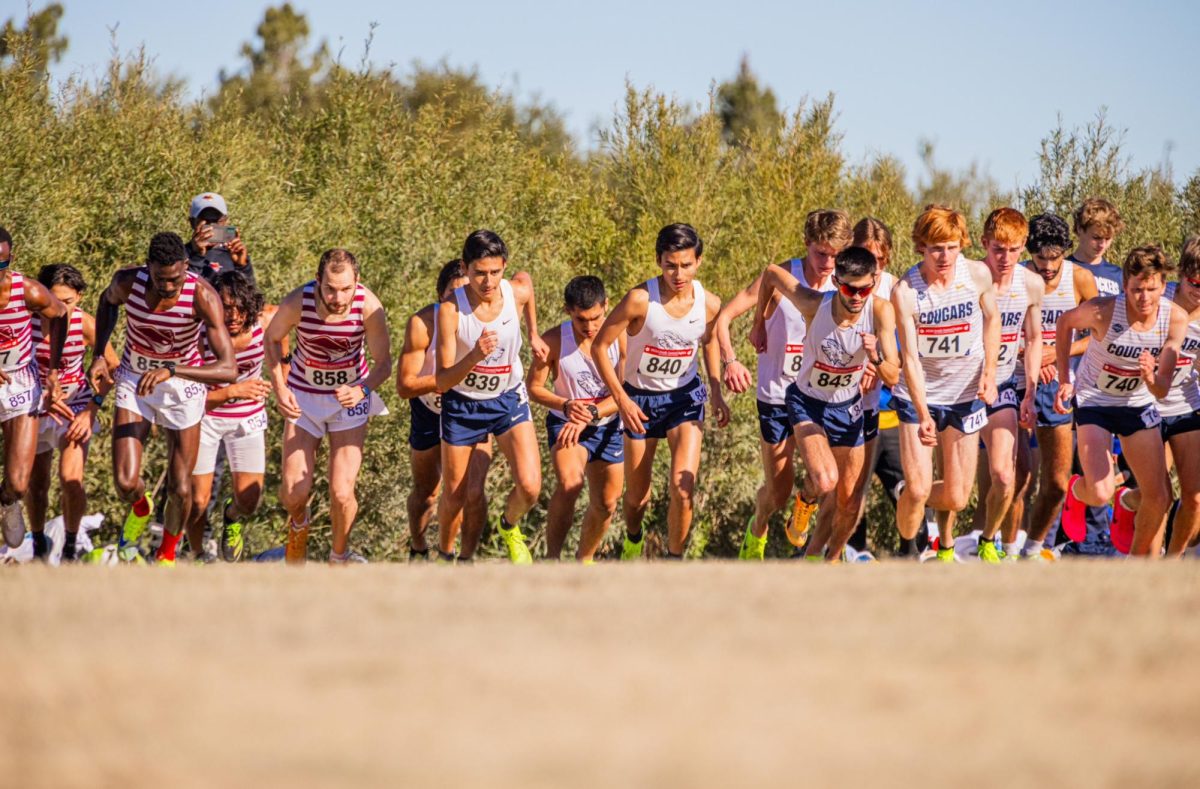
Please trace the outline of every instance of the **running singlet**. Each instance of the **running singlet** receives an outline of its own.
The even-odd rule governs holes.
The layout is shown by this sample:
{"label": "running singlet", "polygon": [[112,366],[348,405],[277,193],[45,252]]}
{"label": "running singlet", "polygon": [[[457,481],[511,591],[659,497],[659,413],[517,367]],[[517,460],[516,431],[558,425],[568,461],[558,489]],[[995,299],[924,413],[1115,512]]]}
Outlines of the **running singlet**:
{"label": "running singlet", "polygon": [[[767,351],[757,355],[757,399],[766,403],[785,404],[786,389],[799,375],[806,331],[805,319],[792,302],[781,294],[771,315],[766,321]],[[803,259],[790,259],[786,265],[790,273],[805,286],[812,288],[805,275]],[[817,290],[828,291],[833,290],[832,277],[827,277],[825,281]]]}
{"label": "running singlet", "polygon": [[[92,391],[84,373],[83,364],[86,348],[83,332],[83,312],[77,308],[72,311],[69,321],[67,335],[61,352],[58,369],[59,377],[58,384],[63,389],[66,405],[73,408],[77,405],[85,405],[92,396]],[[34,320],[32,324],[32,342],[41,384],[45,386],[50,369],[50,336],[43,336],[41,320]]]}
{"label": "running singlet", "polygon": [[[560,325],[560,349],[557,374],[554,380],[554,393],[566,399],[596,404],[612,394],[598,373],[590,354],[585,354],[580,351],[576,343],[571,321],[567,320]],[[618,343],[614,342],[608,347],[608,355],[613,368],[617,369],[620,351]],[[616,419],[618,415],[614,414],[600,420],[597,424],[606,424]],[[550,410],[565,421],[566,417],[560,410]]]}
{"label": "running singlet", "polygon": [[[903,278],[915,292],[916,309],[915,318],[918,356],[924,372],[927,403],[931,405],[951,405],[976,400],[984,361],[980,299],[967,259],[960,257],[956,262],[953,280],[943,289],[937,292],[931,289],[921,274],[919,264],[910,268]],[[911,401],[906,377],[902,375],[894,391],[895,396]]]}
{"label": "running singlet", "polygon": [[519,354],[522,341],[515,297],[509,280],[500,280],[502,306],[497,319],[485,324],[476,317],[468,299],[466,286],[456,288],[454,295],[459,312],[456,336],[456,359],[461,359],[471,351],[485,328],[497,332],[498,344],[492,354],[473,368],[461,382],[452,389],[470,399],[481,400],[494,399],[522,384],[523,368]]}
{"label": "running singlet", "polygon": [[[872,388],[865,392],[863,396],[863,405],[864,411],[871,412],[879,410],[880,406],[883,383],[882,378],[876,377]],[[874,291],[874,295],[881,299],[890,302],[891,297],[897,278],[889,272],[885,271],[879,274],[878,282]]]}
{"label": "running singlet", "polygon": [[[1047,352],[1046,347],[1055,345],[1056,339],[1056,329],[1059,318],[1067,311],[1077,306],[1074,277],[1074,264],[1064,260],[1062,265],[1058,284],[1052,292],[1048,285],[1043,297],[1041,313],[1042,325],[1043,361]],[[1018,391],[1026,390],[1027,384],[1023,362],[1015,368],[1016,387]],[[1034,271],[1028,270],[1030,276],[1040,276]],[[1034,265],[1027,261],[1022,267]]]}
{"label": "running singlet", "polygon": [[1023,333],[1025,319],[1029,305],[1027,276],[1032,276],[1028,270],[1019,265],[1014,268],[1008,290],[1002,293],[997,290],[997,303],[1001,324],[1001,342],[999,350],[996,377],[997,383],[1004,383],[1014,376],[1018,361],[1018,351]]}
{"label": "running singlet", "polygon": [[316,281],[305,284],[302,294],[301,317],[296,329],[296,347],[293,353],[287,383],[291,389],[312,394],[331,394],[340,386],[357,384],[368,372],[367,360],[364,352],[365,330],[363,307],[365,300],[365,288],[358,284],[347,315],[343,320],[322,320],[317,309]]}
{"label": "running singlet", "polygon": [[[438,318],[439,310],[439,304],[435,302],[432,306],[433,307],[430,343],[426,350],[419,375],[422,377],[435,375]],[[441,394],[436,391],[419,395],[418,399],[431,411],[436,414],[441,414]]]}
{"label": "running singlet", "polygon": [[833,317],[834,292],[823,297],[807,335],[807,348],[796,384],[801,393],[811,398],[830,403],[844,403],[857,399],[860,393],[860,384],[867,362],[866,353],[860,333],[874,333],[873,302],[867,299],[855,322],[845,327],[838,326]]}
{"label": "running singlet", "polygon": [[1100,296],[1115,296],[1121,292],[1123,283],[1123,272],[1121,267],[1105,259],[1096,264],[1090,264],[1079,261],[1072,255],[1067,257],[1066,262],[1079,266],[1093,274],[1096,283],[1097,291]]}
{"label": "running singlet", "polygon": [[15,270],[11,275],[11,285],[8,303],[0,312],[0,370],[6,373],[20,371],[28,368],[33,361],[32,338],[32,315],[25,301],[25,277]]}
{"label": "running singlet", "polygon": [[1194,320],[1189,322],[1178,358],[1176,370],[1167,396],[1158,401],[1158,410],[1163,417],[1180,416],[1200,411],[1200,376],[1194,368],[1196,358],[1200,353],[1200,320]]}
{"label": "running singlet", "polygon": [[1155,402],[1155,397],[1142,380],[1138,360],[1142,351],[1148,351],[1157,357],[1166,339],[1171,313],[1171,302],[1165,298],[1160,298],[1156,317],[1151,328],[1145,331],[1135,331],[1129,324],[1126,307],[1126,299],[1123,293],[1116,297],[1109,327],[1102,341],[1089,343],[1076,372],[1075,395],[1078,406],[1113,406],[1142,407]]}
{"label": "running singlet", "polygon": [[[235,357],[238,374],[236,381],[240,383],[249,380],[261,378],[264,358],[264,332],[260,324],[256,321],[251,330],[251,337],[245,349],[236,352]],[[255,399],[232,399],[224,402],[214,408],[205,411],[208,416],[240,419],[257,415],[265,411],[265,404]],[[206,330],[201,333],[202,349],[202,357],[205,364],[215,363],[217,360],[208,343]],[[227,385],[209,385],[210,390],[220,389]]]}
{"label": "running singlet", "polygon": [[124,371],[138,377],[148,371],[163,367],[168,361],[180,366],[200,366],[201,360],[198,341],[201,324],[194,313],[194,300],[199,278],[190,272],[186,272],[185,281],[173,306],[166,310],[156,311],[148,305],[148,290],[151,286],[148,270],[144,267],[138,269],[126,305],[126,341],[118,373]]}
{"label": "running singlet", "polygon": [[696,378],[698,364],[697,351],[706,329],[707,316],[705,292],[699,281],[693,281],[693,306],[683,318],[675,318],[668,314],[661,301],[658,278],[654,277],[644,284],[650,294],[647,312],[641,331],[628,339],[625,381],[635,387],[648,391],[663,392],[681,388]]}

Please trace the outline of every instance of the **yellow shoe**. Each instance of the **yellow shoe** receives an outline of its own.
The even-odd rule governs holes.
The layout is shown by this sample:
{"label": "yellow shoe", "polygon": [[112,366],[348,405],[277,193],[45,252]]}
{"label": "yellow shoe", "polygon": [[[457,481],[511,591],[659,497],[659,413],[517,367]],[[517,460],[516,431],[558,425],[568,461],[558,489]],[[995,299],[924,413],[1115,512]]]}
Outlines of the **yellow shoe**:
{"label": "yellow shoe", "polygon": [[635,561],[641,558],[645,542],[645,536],[643,531],[642,539],[636,542],[630,540],[628,534],[625,535],[620,561]]}
{"label": "yellow shoe", "polygon": [[163,557],[156,557],[154,564],[160,567],[170,567],[172,568],[176,566],[176,559],[172,558],[170,559]]}
{"label": "yellow shoe", "polygon": [[752,529],[754,522],[754,518],[752,515],[744,535],[738,558],[744,561],[761,561],[765,559],[766,534],[759,538],[753,534]]}
{"label": "yellow shoe", "polygon": [[289,517],[287,542],[285,552],[285,560],[287,564],[296,565],[304,565],[307,560],[308,537],[309,531],[309,523],[307,519],[304,524],[296,526]]}
{"label": "yellow shoe", "polygon": [[813,515],[817,509],[817,502],[810,503],[804,500],[799,492],[796,496],[792,517],[785,526],[785,534],[790,543],[797,548],[803,549],[807,543],[809,536],[809,524]]}
{"label": "yellow shoe", "polygon": [[135,545],[151,521],[154,511],[154,504],[150,494],[146,493],[144,497],[148,505],[148,514],[144,516],[138,516],[131,507],[124,524],[119,543],[121,547],[128,545]]}
{"label": "yellow shoe", "polygon": [[519,526],[515,525],[506,530],[502,525],[498,527],[498,531],[506,547],[511,562],[515,565],[529,565],[533,562],[532,557]]}

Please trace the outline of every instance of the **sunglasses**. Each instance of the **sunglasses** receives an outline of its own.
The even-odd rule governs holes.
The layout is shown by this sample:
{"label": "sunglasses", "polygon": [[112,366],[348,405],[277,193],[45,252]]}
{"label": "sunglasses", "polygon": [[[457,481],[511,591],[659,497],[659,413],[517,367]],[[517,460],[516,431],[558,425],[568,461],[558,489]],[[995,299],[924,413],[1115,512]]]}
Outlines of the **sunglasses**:
{"label": "sunglasses", "polygon": [[868,285],[857,287],[847,284],[843,282],[835,276],[831,278],[837,286],[840,294],[848,298],[852,298],[857,296],[866,297],[871,294],[875,286],[875,281]]}
{"label": "sunglasses", "polygon": [[1181,277],[1181,280],[1184,281],[1193,288],[1200,289],[1200,281],[1184,276],[1186,277]]}

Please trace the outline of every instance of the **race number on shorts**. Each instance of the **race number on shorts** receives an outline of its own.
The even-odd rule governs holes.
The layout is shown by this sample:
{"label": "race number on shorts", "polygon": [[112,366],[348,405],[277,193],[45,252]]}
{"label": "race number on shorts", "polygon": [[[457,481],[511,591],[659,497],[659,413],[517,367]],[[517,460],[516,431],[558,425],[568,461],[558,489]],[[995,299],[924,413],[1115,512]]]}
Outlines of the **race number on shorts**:
{"label": "race number on shorts", "polygon": [[970,324],[964,323],[946,326],[937,326],[919,327],[918,332],[918,338],[919,356],[927,358],[952,358],[964,356],[970,349],[967,339],[970,332]]}
{"label": "race number on shorts", "polygon": [[644,377],[662,379],[671,379],[680,377],[690,365],[695,352],[695,348],[661,348],[654,346],[646,346],[639,360],[637,370],[638,374]]}
{"label": "race number on shorts", "polygon": [[1113,365],[1105,364],[1098,377],[1097,386],[1099,390],[1111,395],[1124,397],[1129,395],[1137,390],[1143,384],[1139,368],[1126,368]]}
{"label": "race number on shorts", "polygon": [[971,434],[980,431],[985,425],[987,421],[986,409],[980,408],[964,417],[962,432],[965,434]]}
{"label": "race number on shorts", "polygon": [[485,395],[497,395],[506,390],[511,374],[511,365],[493,366],[477,365],[469,372],[459,386],[465,389]]}
{"label": "race number on shorts", "polygon": [[999,392],[993,407],[994,408],[1005,406],[1011,406],[1015,407],[1019,405],[1018,396],[1016,390],[1010,387],[1004,387]]}

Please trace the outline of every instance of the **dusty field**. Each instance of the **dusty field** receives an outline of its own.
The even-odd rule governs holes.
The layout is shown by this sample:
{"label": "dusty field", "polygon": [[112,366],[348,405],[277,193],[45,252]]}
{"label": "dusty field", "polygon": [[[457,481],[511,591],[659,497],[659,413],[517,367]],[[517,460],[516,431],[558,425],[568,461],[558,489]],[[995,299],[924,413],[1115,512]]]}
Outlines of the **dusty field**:
{"label": "dusty field", "polygon": [[279,566],[148,568],[0,568],[0,659],[7,685],[0,693],[0,786],[256,786],[279,785],[540,786],[951,785],[1198,786],[1200,776],[1200,564],[1149,565],[1077,562],[1046,567],[876,565],[830,568],[784,563],[750,567],[722,563],[455,568],[392,566],[292,571]]}

